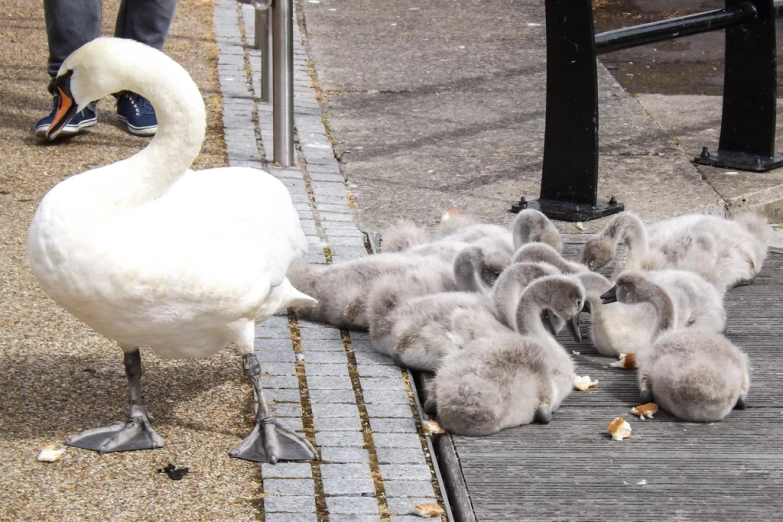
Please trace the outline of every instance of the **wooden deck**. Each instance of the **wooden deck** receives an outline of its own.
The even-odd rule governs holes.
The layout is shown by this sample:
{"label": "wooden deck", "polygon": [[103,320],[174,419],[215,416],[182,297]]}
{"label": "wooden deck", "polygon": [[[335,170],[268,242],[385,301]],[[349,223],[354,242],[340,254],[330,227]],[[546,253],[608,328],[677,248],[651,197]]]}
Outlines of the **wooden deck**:
{"label": "wooden deck", "polygon": [[[629,413],[639,396],[634,372],[610,367],[612,359],[598,355],[590,344],[576,345],[561,337],[567,349],[581,352],[573,357],[580,375],[589,375],[600,383],[588,392],[574,391],[548,425],[532,424],[484,438],[452,437],[473,511],[455,515],[456,520],[499,521],[608,521],[729,520],[739,522],[780,520],[783,507],[783,393],[780,382],[783,372],[783,254],[771,253],[755,284],[734,289],[727,293],[728,337],[749,354],[752,368],[748,410],[734,411],[721,423],[697,424],[681,422],[662,411],[652,420],[641,421]],[[625,417],[633,428],[633,437],[624,441],[612,441],[606,431],[606,424],[616,417]],[[566,250],[568,257],[577,257],[583,238],[570,238]],[[459,474],[453,465],[443,473]],[[441,468],[448,465],[448,459],[440,459]],[[440,447],[448,446],[449,438],[440,442]]]}

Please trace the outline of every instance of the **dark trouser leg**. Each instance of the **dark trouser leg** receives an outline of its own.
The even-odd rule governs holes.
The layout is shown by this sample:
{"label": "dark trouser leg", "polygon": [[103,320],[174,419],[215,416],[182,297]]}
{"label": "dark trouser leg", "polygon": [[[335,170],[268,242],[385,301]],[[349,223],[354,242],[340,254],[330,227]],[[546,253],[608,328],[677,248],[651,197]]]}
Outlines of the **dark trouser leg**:
{"label": "dark trouser leg", "polygon": [[252,380],[258,402],[258,408],[253,430],[249,436],[244,439],[240,445],[228,454],[233,457],[259,462],[275,463],[279,460],[312,460],[318,458],[314,449],[310,443],[300,435],[282,426],[276,421],[271,413],[264,397],[261,382],[261,368],[254,353],[243,354],[243,363],[245,375]]}
{"label": "dark trouser leg", "polygon": [[123,0],[120,6],[115,29],[115,36],[135,40],[160,50],[164,45],[175,10],[177,0]]}
{"label": "dark trouser leg", "polygon": [[[86,43],[96,38],[100,34],[101,14],[101,0],[44,0],[44,6],[49,52],[47,71],[51,77],[55,77],[63,61],[74,51]],[[54,89],[50,85],[50,92]]]}
{"label": "dark trouser leg", "polygon": [[129,417],[127,422],[120,422],[107,427],[90,429],[71,437],[66,440],[66,445],[97,451],[102,453],[146,449],[153,449],[163,447],[163,441],[151,427],[141,390],[141,376],[142,372],[139,350],[125,353],[124,360],[125,368],[129,386]]}

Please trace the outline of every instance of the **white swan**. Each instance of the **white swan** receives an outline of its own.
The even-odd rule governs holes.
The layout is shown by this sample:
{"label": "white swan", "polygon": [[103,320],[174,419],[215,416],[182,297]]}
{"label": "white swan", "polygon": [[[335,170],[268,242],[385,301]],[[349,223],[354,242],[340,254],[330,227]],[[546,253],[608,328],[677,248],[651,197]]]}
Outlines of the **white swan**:
{"label": "white swan", "polygon": [[155,49],[130,40],[101,37],[76,50],[63,64],[55,81],[62,101],[49,131],[50,138],[89,102],[121,90],[134,90],[149,99],[157,111],[159,131],[146,148],[130,158],[70,177],[57,185],[41,201],[28,232],[28,248],[31,267],[43,290],[58,304],[104,336],[116,341],[123,351],[130,388],[130,412],[128,422],[84,432],[67,440],[70,445],[105,452],[162,447],[163,442],[150,426],[140,387],[141,364],[138,347],[148,347],[167,358],[207,357],[234,343],[243,356],[245,373],[252,379],[260,403],[253,432],[230,455],[250,460],[271,462],[317,458],[309,442],[277,423],[270,414],[262,394],[258,361],[253,353],[255,324],[290,305],[315,304],[315,300],[294,289],[285,277],[288,265],[306,251],[307,242],[285,186],[266,172],[248,168],[222,168],[199,171],[187,170],[199,152],[205,133],[205,107],[197,87],[183,67]]}

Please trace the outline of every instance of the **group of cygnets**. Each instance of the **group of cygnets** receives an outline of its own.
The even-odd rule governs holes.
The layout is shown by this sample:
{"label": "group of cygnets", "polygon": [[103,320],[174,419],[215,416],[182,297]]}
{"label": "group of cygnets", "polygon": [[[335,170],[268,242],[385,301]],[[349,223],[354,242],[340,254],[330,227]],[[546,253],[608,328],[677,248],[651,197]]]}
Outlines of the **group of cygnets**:
{"label": "group of cygnets", "polygon": [[[580,264],[562,258],[563,239],[545,215],[530,208],[519,213],[509,228],[488,224],[455,211],[446,211],[434,233],[405,220],[383,232],[383,253],[327,266],[294,263],[287,274],[294,287],[318,300],[316,308],[296,310],[300,317],[325,322],[350,330],[369,330],[374,348],[402,366],[435,373],[427,385],[427,412],[436,415],[443,428],[461,435],[485,435],[537,420],[546,424],[573,388],[576,369],[568,353],[553,336],[565,327],[580,341],[579,311],[591,313],[590,338],[602,355],[636,354],[641,403],[654,402],[683,421],[719,421],[735,407],[745,408],[750,380],[747,356],[723,335],[726,319],[722,295],[732,287],[753,281],[767,256],[767,220],[751,212],[731,219],[695,213],[646,224],[633,212],[621,212],[585,244]],[[611,280],[596,272],[615,261]]]}

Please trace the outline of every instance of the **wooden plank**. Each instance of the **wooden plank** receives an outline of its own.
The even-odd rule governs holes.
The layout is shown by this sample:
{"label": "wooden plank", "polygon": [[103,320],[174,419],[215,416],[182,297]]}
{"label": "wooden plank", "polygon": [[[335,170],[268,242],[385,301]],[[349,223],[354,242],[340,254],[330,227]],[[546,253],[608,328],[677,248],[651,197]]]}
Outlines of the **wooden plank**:
{"label": "wooden plank", "polygon": [[[580,374],[588,374],[600,383],[588,392],[572,392],[549,425],[530,425],[504,431],[488,438],[448,437],[453,442],[478,521],[669,520],[709,520],[766,521],[778,519],[783,500],[783,390],[779,384],[783,373],[783,352],[779,325],[783,316],[783,255],[772,253],[754,284],[734,289],[727,294],[728,337],[748,353],[752,364],[750,407],[743,411],[734,410],[723,422],[706,424],[684,423],[661,411],[655,419],[642,421],[629,414],[638,394],[635,372],[609,367],[613,359],[597,354],[590,344],[578,345],[561,336],[566,348],[580,353],[573,356]],[[606,432],[606,424],[617,416],[626,418],[635,430],[631,439],[613,442]],[[586,236],[567,237],[566,253],[577,259]]]}

